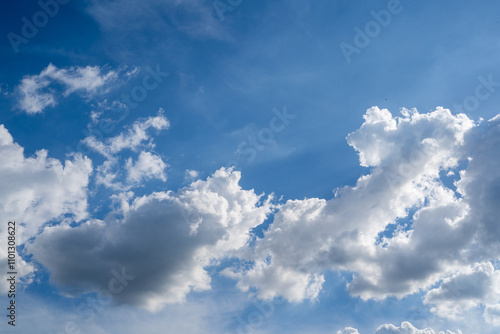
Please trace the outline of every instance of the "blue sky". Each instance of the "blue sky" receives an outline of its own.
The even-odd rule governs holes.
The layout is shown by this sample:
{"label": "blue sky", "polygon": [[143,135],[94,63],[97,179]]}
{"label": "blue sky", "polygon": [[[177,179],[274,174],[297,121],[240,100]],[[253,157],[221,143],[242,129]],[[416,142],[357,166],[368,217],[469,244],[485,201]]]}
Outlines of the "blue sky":
{"label": "blue sky", "polygon": [[[0,45],[3,63],[0,73],[0,150],[4,166],[0,168],[2,236],[10,219],[18,221],[18,317],[15,329],[3,320],[0,328],[17,333],[50,332],[137,333],[177,332],[196,333],[432,333],[497,333],[500,325],[500,301],[498,263],[500,244],[496,207],[499,197],[497,107],[500,102],[498,3],[490,0],[478,3],[396,0],[363,2],[341,1],[154,0],[143,2],[133,0],[44,0],[3,3]],[[109,292],[122,269],[132,277],[120,292]],[[105,288],[111,296],[93,309],[87,304]]]}

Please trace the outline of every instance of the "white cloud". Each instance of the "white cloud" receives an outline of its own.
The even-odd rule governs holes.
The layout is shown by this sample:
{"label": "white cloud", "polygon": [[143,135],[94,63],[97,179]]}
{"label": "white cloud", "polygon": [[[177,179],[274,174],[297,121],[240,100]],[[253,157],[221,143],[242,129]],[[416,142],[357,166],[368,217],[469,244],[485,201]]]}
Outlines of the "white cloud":
{"label": "white cloud", "polygon": [[42,92],[40,91],[50,85],[50,80],[39,76],[27,76],[21,80],[21,84],[17,87],[20,94],[19,107],[27,113],[32,114],[41,113],[47,106],[53,106],[57,105],[53,92]]}
{"label": "white cloud", "polygon": [[[407,321],[402,322],[400,328],[392,324],[385,324],[380,326],[376,329],[375,334],[437,334],[433,329],[429,328],[422,329],[418,329],[409,322]],[[358,330],[351,327],[347,327],[343,330],[336,333],[339,334],[359,334]],[[445,332],[439,330],[438,334],[463,334],[459,329],[455,332],[448,330]]]}
{"label": "white cloud", "polygon": [[65,86],[64,95],[65,96],[77,91],[82,91],[86,93],[94,93],[98,90],[117,79],[118,76],[116,72],[112,71],[105,73],[101,73],[102,69],[98,66],[72,67],[65,69],[60,69],[50,63],[47,68],[42,71],[39,76],[49,78]]}
{"label": "white cloud", "polygon": [[491,263],[476,263],[473,267],[465,268],[443,280],[439,287],[431,290],[427,293],[424,299],[424,303],[432,305],[431,311],[442,317],[451,318],[458,318],[467,314],[470,309],[483,305],[500,303],[500,272],[496,271]]}
{"label": "white cloud", "polygon": [[[370,168],[370,172],[360,177],[355,186],[337,189],[333,199],[290,200],[278,207],[272,223],[262,238],[249,248],[249,231],[264,221],[270,209],[270,203],[259,206],[259,196],[239,188],[239,173],[221,169],[206,181],[199,180],[176,193],[164,192],[137,198],[130,204],[131,193],[117,195],[116,201],[122,203],[121,211],[111,213],[104,221],[94,220],[77,227],[65,225],[47,228],[29,247],[35,258],[52,272],[51,280],[62,287],[79,288],[68,293],[90,292],[105,287],[110,268],[125,268],[134,275],[146,272],[152,274],[137,281],[137,285],[116,297],[118,301],[155,309],[163,304],[182,301],[188,292],[209,289],[211,279],[204,268],[227,256],[238,257],[249,265],[225,269],[222,273],[237,280],[238,287],[246,292],[255,287],[260,298],[271,299],[280,294],[292,302],[318,298],[326,270],[355,272],[347,287],[350,293],[363,299],[382,299],[392,295],[401,298],[409,294],[430,289],[424,300],[439,315],[454,317],[474,307],[485,307],[484,316],[491,324],[499,301],[492,292],[496,282],[496,273],[489,262],[498,259],[500,252],[500,229],[496,223],[500,178],[500,118],[477,125],[464,115],[454,115],[442,108],[427,114],[404,110],[403,117],[394,117],[387,111],[375,107],[368,110],[362,127],[348,136],[348,143],[358,151],[361,164]],[[147,130],[169,128],[168,119],[161,115],[134,123],[128,131],[102,142],[94,139],[87,144],[108,158],[98,175],[110,177],[104,182],[115,184],[119,174],[117,153],[127,149],[135,153],[140,147],[154,147]],[[128,181],[161,176],[162,164],[152,154],[144,153],[135,160],[129,159],[125,169],[142,171]],[[376,333],[435,333],[416,329],[407,322],[398,327],[386,324]],[[453,282],[458,287],[459,297],[449,295],[446,289]],[[444,177],[456,179],[455,186],[445,186]],[[83,255],[77,249],[83,248],[90,250]],[[116,214],[124,214],[124,219],[116,219]],[[71,251],[76,239],[81,243]]]}
{"label": "white cloud", "polygon": [[48,87],[55,83],[59,84],[64,88],[62,93],[64,97],[76,92],[82,93],[88,97],[100,93],[106,92],[106,87],[115,82],[118,76],[117,72],[113,71],[103,72],[102,68],[96,66],[78,67],[78,66],[62,69],[60,69],[50,63],[40,74],[25,76],[17,87],[19,98],[19,108],[29,114],[41,113],[47,107],[57,105],[55,87]]}
{"label": "white cloud", "polygon": [[484,318],[486,322],[487,323],[493,326],[495,326],[500,327],[500,302],[499,304],[489,305],[486,306],[484,310]]}
{"label": "white cloud", "polygon": [[492,316],[497,308],[496,306],[500,301],[500,274],[489,261],[497,261],[500,256],[500,229],[498,223],[498,202],[500,194],[500,176],[498,172],[500,168],[500,118],[497,116],[491,120],[483,123],[472,131],[467,138],[466,142],[470,157],[468,165],[465,170],[460,171],[460,178],[456,183],[457,189],[463,197],[462,201],[467,204],[467,214],[464,218],[463,225],[469,226],[468,243],[456,249],[457,258],[461,258],[466,264],[458,270],[451,276],[445,278],[443,282],[439,287],[428,292],[424,300],[428,304],[433,305],[432,311],[443,317],[454,318],[466,316],[472,309],[484,307],[484,318],[488,323],[498,325]]}
{"label": "white cloud", "polygon": [[[375,334],[435,334],[436,332],[432,329],[428,328],[420,330],[416,328],[409,322],[406,321],[401,324],[401,327],[397,327],[391,324],[383,325],[377,328]],[[446,334],[463,334],[459,329],[456,333],[448,330],[447,329]],[[445,334],[444,332],[440,331],[439,334]]]}
{"label": "white cloud", "polygon": [[[16,221],[17,225],[16,242],[20,245],[38,233],[41,226],[54,219],[60,218],[64,215],[70,215],[75,222],[87,218],[87,186],[92,169],[91,161],[87,158],[77,155],[63,163],[58,160],[48,157],[48,151],[40,150],[32,157],[25,157],[23,148],[14,142],[13,138],[4,126],[0,124],[0,155],[2,159],[0,166],[0,207],[0,220],[4,223],[0,224],[0,235],[7,235],[7,221]],[[18,255],[17,259],[19,276],[28,274],[33,268],[30,264],[26,264]],[[0,238],[0,248],[6,249],[6,238]],[[6,263],[6,253],[2,252],[1,261]],[[5,292],[6,285],[3,280],[0,289]]]}
{"label": "white cloud", "polygon": [[358,330],[354,328],[350,327],[347,327],[341,331],[337,331],[337,334],[359,334]]}
{"label": "white cloud", "polygon": [[185,171],[185,181],[190,181],[194,180],[199,177],[199,172],[195,170],[189,170],[189,169]]}
{"label": "white cloud", "polygon": [[250,287],[255,286],[259,287],[257,294],[259,298],[270,300],[280,295],[285,297],[290,302],[300,302],[305,299],[314,300],[317,298],[324,280],[323,275],[298,272],[282,266],[271,266],[264,260],[258,260],[252,269],[248,270],[244,275],[235,272],[229,269],[225,269],[222,273],[228,277],[239,279],[238,286],[242,291],[249,291]]}
{"label": "white cloud", "polygon": [[153,117],[149,117],[143,120],[134,122],[127,132],[121,133],[117,136],[107,139],[103,142],[99,141],[95,136],[91,136],[84,139],[84,143],[86,144],[95,151],[107,157],[110,157],[119,152],[126,149],[136,151],[140,147],[144,147],[153,148],[154,146],[148,133],[149,129],[162,130],[167,129],[171,126],[168,120],[163,114],[163,110],[160,108],[158,115]]}
{"label": "white cloud", "polygon": [[[414,110],[399,118],[395,118],[387,111],[375,107],[368,110],[363,127],[348,136],[348,142],[359,152],[361,165],[373,167],[370,174],[360,177],[355,186],[337,189],[335,198],[328,200],[314,198],[302,200],[289,200],[279,209],[263,239],[258,239],[252,254],[245,259],[255,260],[255,266],[238,273],[240,288],[257,287],[262,298],[273,296],[280,291],[290,300],[316,297],[322,282],[322,273],[328,270],[344,270],[357,273],[348,287],[351,294],[360,296],[364,299],[392,296],[401,297],[428,287],[458,268],[455,262],[461,255],[454,252],[470,243],[470,225],[461,223],[468,207],[439,181],[441,171],[456,167],[461,159],[465,159],[464,146],[465,136],[475,124],[464,115],[453,115],[447,110],[440,108],[430,114],[420,114]],[[411,226],[396,228],[392,236],[380,237],[391,224],[396,224],[403,218],[414,221]],[[414,208],[418,209],[413,217],[408,214]]]}
{"label": "white cloud", "polygon": [[126,162],[127,177],[128,181],[132,183],[137,183],[143,180],[147,180],[156,178],[166,182],[166,178],[164,170],[167,166],[158,155],[153,154],[149,152],[141,152],[137,161],[133,162],[131,157]]}
{"label": "white cloud", "polygon": [[[123,205],[121,211],[108,216],[107,221],[91,220],[74,228],[64,224],[46,228],[27,248],[34,258],[51,272],[50,280],[68,294],[76,294],[108,288],[110,270],[124,268],[126,274],[136,276],[122,292],[114,296],[117,302],[141,306],[154,311],[164,304],[182,302],[190,291],[202,291],[210,288],[210,276],[204,268],[227,256],[234,256],[248,243],[251,229],[264,221],[271,208],[270,201],[261,202],[262,198],[250,190],[243,190],[239,185],[240,173],[222,168],[205,181],[199,180],[176,192],[161,192],[134,199],[132,203]],[[114,219],[118,213],[123,214],[123,219]]]}
{"label": "white cloud", "polygon": [[121,167],[121,160],[117,153],[127,150],[136,153],[140,150],[153,149],[155,146],[151,132],[152,129],[158,131],[170,128],[170,124],[168,120],[164,115],[164,111],[160,108],[158,115],[136,121],[130,126],[128,130],[121,133],[114,137],[101,141],[94,136],[87,137],[82,141],[93,150],[103,155],[107,159],[95,169],[97,170],[96,182],[114,190],[127,190],[136,185],[143,180],[149,180],[154,178],[166,181],[165,169],[169,166],[157,155],[147,151],[141,151],[135,161],[131,156],[124,162],[124,171]]}
{"label": "white cloud", "polygon": [[[243,259],[254,261],[253,266],[226,270],[227,275],[238,280],[238,285],[243,291],[255,286],[259,298],[272,298],[279,293],[292,302],[317,297],[321,287],[323,273],[330,270],[354,272],[353,279],[347,284],[348,292],[363,299],[382,299],[392,295],[401,298],[413,293],[430,289],[444,279],[440,287],[430,290],[423,301],[432,306],[432,311],[443,317],[451,318],[467,314],[472,308],[485,307],[484,317],[490,322],[499,302],[498,275],[489,261],[497,260],[500,255],[500,232],[497,209],[500,192],[500,117],[476,126],[466,115],[453,115],[447,110],[440,108],[428,114],[420,114],[414,110],[403,112],[403,117],[394,117],[386,110],[372,108],[367,111],[362,127],[348,136],[348,143],[358,151],[361,165],[372,168],[368,174],[360,177],[354,187],[346,187],[336,190],[335,198],[328,200],[315,198],[288,201],[280,207],[269,228]],[[446,187],[442,180],[446,177],[455,177],[455,187]],[[467,163],[463,170],[456,170],[460,162]],[[401,330],[388,325],[384,330]]]}
{"label": "white cloud", "polygon": [[[226,332],[224,315],[236,311],[242,302],[234,299],[226,300],[208,298],[189,300],[184,304],[167,305],[163,310],[156,312],[145,312],[129,307],[115,307],[109,302],[102,304],[92,296],[73,301],[74,308],[64,304],[54,303],[52,299],[41,296],[35,296],[25,293],[22,297],[22,312],[24,321],[16,322],[16,333],[81,333],[104,334],[114,333],[127,334],[154,334],[163,332],[166,328],[172,333],[207,334],[217,334]],[[2,301],[9,301],[5,297]]]}

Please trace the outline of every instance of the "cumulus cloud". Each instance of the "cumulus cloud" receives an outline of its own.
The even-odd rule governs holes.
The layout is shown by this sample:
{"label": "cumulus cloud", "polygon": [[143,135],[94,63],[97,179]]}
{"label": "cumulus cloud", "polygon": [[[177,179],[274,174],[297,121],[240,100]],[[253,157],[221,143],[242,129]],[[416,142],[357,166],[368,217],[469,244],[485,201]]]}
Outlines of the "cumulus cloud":
{"label": "cumulus cloud", "polygon": [[[442,334],[463,334],[459,329],[456,333],[447,329],[446,333],[442,331],[436,332],[432,328],[420,329],[416,329],[410,322],[406,321],[402,322],[400,328],[392,324],[385,324],[380,326],[376,329],[375,334],[437,334],[435,333]],[[358,330],[352,327],[348,327],[343,330],[336,333],[338,334],[359,334]]]}
{"label": "cumulus cloud", "polygon": [[[500,116],[477,125],[464,114],[454,115],[447,109],[440,108],[423,115],[414,110],[403,110],[401,117],[394,117],[389,111],[373,107],[367,111],[363,125],[347,137],[347,141],[359,154],[360,164],[370,169],[354,185],[336,189],[333,199],[309,198],[289,201],[276,207],[273,221],[262,237],[248,244],[250,230],[264,221],[271,208],[269,202],[260,205],[260,197],[239,187],[239,172],[222,169],[205,181],[199,180],[176,192],[156,193],[133,200],[132,192],[115,196],[122,209],[109,215],[104,221],[92,220],[77,227],[64,225],[47,228],[29,247],[34,257],[52,272],[51,280],[71,293],[83,293],[105,288],[110,278],[110,268],[124,268],[138,279],[115,300],[154,309],[165,303],[182,301],[189,291],[209,289],[211,282],[205,268],[224,257],[237,257],[246,264],[224,269],[222,273],[237,280],[237,286],[245,291],[255,288],[259,298],[271,299],[280,294],[291,302],[318,298],[326,271],[341,271],[355,273],[347,285],[348,292],[363,299],[382,299],[392,295],[400,298],[419,291],[427,291],[424,300],[438,316],[454,317],[474,307],[484,307],[484,318],[492,325],[499,303],[496,290],[497,274],[491,262],[499,258],[500,246],[496,208],[500,194]],[[128,131],[102,142],[89,140],[87,144],[105,156],[111,166],[118,153],[127,150],[134,152],[141,147],[154,147],[147,131],[168,128],[168,120],[161,114],[156,117],[136,122]],[[138,174],[127,172],[131,181],[161,176],[162,165],[153,154],[141,153],[143,157],[127,160],[126,169],[136,169]],[[382,325],[376,333],[435,333],[427,329],[419,330],[405,322],[400,326]],[[111,184],[120,175],[109,173]]]}
{"label": "cumulus cloud", "polygon": [[[65,224],[47,227],[27,248],[35,260],[44,265],[51,273],[50,280],[68,294],[77,294],[111,288],[109,283],[113,276],[112,270],[125,275],[135,277],[121,293],[114,295],[115,301],[144,307],[153,311],[168,303],[182,302],[189,292],[210,289],[210,277],[205,268],[228,256],[235,256],[248,243],[251,229],[261,224],[266,218],[272,207],[269,196],[266,201],[252,190],[244,190],[239,186],[240,172],[224,169],[220,169],[206,180],[199,180],[176,192],[161,192],[137,198],[129,204],[126,196],[121,198],[123,204],[119,212],[112,213],[106,221],[90,220],[76,227]],[[123,218],[115,218],[119,213]]]}
{"label": "cumulus cloud", "polygon": [[[336,189],[334,198],[329,200],[316,198],[288,201],[279,207],[269,228],[243,259],[253,261],[252,266],[227,270],[243,291],[255,287],[260,298],[272,298],[279,293],[292,302],[315,298],[321,289],[324,272],[333,270],[355,273],[347,285],[348,292],[363,299],[383,299],[389,296],[402,297],[421,291],[428,291],[423,301],[439,316],[451,318],[459,316],[476,307],[485,307],[484,316],[491,324],[498,300],[498,275],[491,262],[499,259],[500,249],[497,204],[500,197],[500,116],[477,125],[464,114],[454,115],[447,109],[440,108],[423,115],[414,110],[402,110],[402,117],[393,117],[389,111],[373,107],[366,112],[364,125],[347,137],[348,143],[359,152],[360,165],[370,168],[369,172],[359,178],[355,186]],[[396,330],[388,325],[387,330]]]}
{"label": "cumulus cloud", "polygon": [[423,301],[432,306],[432,311],[442,317],[457,318],[465,316],[472,308],[484,308],[484,318],[489,324],[498,326],[499,322],[494,320],[494,315],[500,300],[500,275],[490,261],[496,262],[500,256],[500,229],[498,223],[498,212],[497,207],[500,194],[500,176],[498,172],[500,168],[500,117],[496,116],[492,119],[479,125],[466,138],[467,149],[470,153],[468,167],[460,172],[460,179],[456,181],[457,190],[462,196],[462,200],[467,206],[467,214],[463,220],[463,225],[470,225],[469,242],[461,247],[457,247],[457,253],[462,254],[462,258],[466,264],[452,275],[445,278],[439,287],[429,291]]}
{"label": "cumulus cloud", "polygon": [[484,310],[484,314],[483,315],[486,322],[487,323],[493,326],[500,326],[500,302],[499,304],[489,305],[486,306]]}
{"label": "cumulus cloud", "polygon": [[[31,157],[25,157],[23,148],[15,142],[12,136],[4,126],[0,124],[0,155],[2,159],[0,166],[0,218],[3,223],[0,226],[0,234],[7,235],[7,221],[15,221],[17,225],[16,241],[19,246],[30,238],[36,235],[44,224],[52,220],[66,215],[76,222],[87,217],[87,187],[92,168],[91,160],[76,154],[71,160],[67,160],[63,163],[56,159],[50,158],[47,151],[41,150]],[[30,274],[32,268],[31,264],[26,263],[18,255],[17,260],[19,276]],[[6,249],[6,238],[0,238],[0,247]],[[6,252],[1,252],[0,261],[6,263]],[[6,285],[3,280],[0,289],[5,292]]]}
{"label": "cumulus cloud", "polygon": [[[484,263],[477,263],[470,268],[465,268],[457,272],[443,280],[439,287],[431,290],[427,293],[424,299],[424,303],[433,305],[431,311],[442,317],[457,318],[466,314],[471,309],[482,305],[495,304],[500,301],[500,272],[496,271],[490,262]],[[490,310],[494,309],[493,306]]]}
{"label": "cumulus cloud", "polygon": [[[377,328],[375,334],[435,334],[436,332],[432,329],[428,328],[420,330],[416,328],[409,322],[406,321],[401,324],[400,328],[390,324],[383,325]],[[437,334],[463,334],[459,329],[456,333],[448,330],[445,332],[441,331]]]}
{"label": "cumulus cloud", "polygon": [[107,87],[117,79],[118,75],[116,71],[108,71],[104,73],[103,69],[97,66],[58,68],[50,63],[40,74],[25,76],[16,88],[19,96],[19,100],[18,104],[19,108],[29,114],[34,114],[41,113],[47,107],[57,105],[56,94],[53,84],[58,84],[63,87],[62,96],[66,97],[71,94],[76,92],[81,93],[87,96],[92,96],[98,93],[105,92]]}
{"label": "cumulus cloud", "polygon": [[[452,115],[449,110],[441,108],[427,114],[404,110],[403,117],[393,117],[389,111],[374,107],[368,110],[361,128],[348,136],[348,143],[358,151],[361,165],[371,167],[370,173],[359,178],[355,186],[337,189],[335,198],[328,200],[315,198],[287,201],[274,216],[274,220],[262,239],[258,240],[249,259],[256,261],[253,267],[235,273],[241,288],[257,287],[262,298],[273,296],[280,289],[290,301],[317,297],[322,281],[322,273],[328,270],[342,270],[354,272],[355,276],[348,286],[350,292],[365,299],[392,296],[401,297],[429,287],[445,275],[451,274],[459,267],[456,262],[463,255],[458,251],[470,243],[471,225],[461,223],[468,211],[468,206],[440,181],[441,173],[456,167],[465,158],[465,135],[474,127],[474,123],[464,115]],[[398,223],[406,218],[407,224]]]}

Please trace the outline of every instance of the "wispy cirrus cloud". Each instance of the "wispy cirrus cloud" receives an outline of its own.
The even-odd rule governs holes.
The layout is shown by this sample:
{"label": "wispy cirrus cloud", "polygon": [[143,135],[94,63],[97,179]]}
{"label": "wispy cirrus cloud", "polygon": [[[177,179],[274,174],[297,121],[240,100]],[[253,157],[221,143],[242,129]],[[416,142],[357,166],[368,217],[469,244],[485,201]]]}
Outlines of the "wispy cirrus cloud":
{"label": "wispy cirrus cloud", "polygon": [[[77,66],[66,68],[59,68],[50,63],[46,68],[36,75],[29,75],[24,77],[16,88],[18,100],[18,108],[29,114],[34,114],[41,113],[48,107],[57,105],[57,100],[61,97],[66,97],[74,93],[81,94],[86,97],[90,97],[104,93],[115,83],[118,77],[118,72],[110,70],[107,71],[98,66],[91,66],[81,67]],[[58,92],[55,84],[62,86],[62,91]]]}
{"label": "wispy cirrus cloud", "polygon": [[[160,29],[169,31],[173,28],[178,31],[192,38],[201,39],[211,38],[216,39],[226,39],[226,35],[224,26],[217,17],[211,2],[199,0],[181,0],[153,1],[146,7],[142,2],[135,0],[120,0],[111,2],[92,1],[88,11],[102,27],[106,31],[122,37],[125,31],[130,31],[140,27],[143,29],[151,29],[155,31]],[[136,23],[132,25],[123,25],[122,23],[125,18],[129,21]]]}
{"label": "wispy cirrus cloud", "polygon": [[159,130],[169,129],[170,123],[163,113],[163,109],[160,109],[158,115],[146,118],[147,119],[135,121],[126,132],[125,131],[114,137],[108,138],[104,141],[100,141],[94,136],[87,137],[84,139],[84,143],[97,152],[104,156],[109,157],[125,149],[136,151],[140,148],[148,147],[153,149],[154,145],[148,132],[150,129]]}

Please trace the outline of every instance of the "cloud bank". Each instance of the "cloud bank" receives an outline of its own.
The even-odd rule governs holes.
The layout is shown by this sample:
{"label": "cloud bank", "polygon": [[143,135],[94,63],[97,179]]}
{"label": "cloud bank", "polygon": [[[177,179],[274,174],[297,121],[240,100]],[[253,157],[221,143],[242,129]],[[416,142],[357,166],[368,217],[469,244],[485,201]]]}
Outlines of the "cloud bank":
{"label": "cloud bank", "polygon": [[[255,289],[258,297],[268,300],[280,295],[293,302],[319,298],[326,271],[340,271],[352,276],[346,287],[352,296],[378,300],[393,296],[400,298],[418,292],[425,292],[423,300],[438,317],[458,318],[473,308],[481,308],[488,324],[498,325],[495,315],[499,311],[498,276],[495,264],[500,254],[500,231],[495,210],[500,196],[499,157],[500,117],[476,123],[463,114],[454,115],[444,107],[425,114],[403,108],[401,116],[395,117],[387,110],[373,107],[366,112],[362,126],[347,137],[348,143],[358,152],[361,165],[367,167],[367,174],[360,177],[355,185],[336,189],[333,199],[310,198],[293,200],[274,206],[250,190],[244,190],[239,186],[240,172],[222,169],[206,180],[199,180],[176,192],[166,191],[135,198],[132,192],[116,195],[122,203],[121,209],[111,213],[103,220],[92,220],[75,227],[65,224],[47,227],[28,247],[34,258],[52,272],[51,280],[68,293],[73,294],[95,291],[106,286],[111,268],[123,268],[137,277],[136,286],[117,296],[115,300],[155,310],[164,304],[182,301],[189,292],[210,289],[210,276],[205,268],[223,259],[238,258],[240,264],[222,270],[223,274],[236,280],[239,288],[244,291]],[[90,146],[109,158],[124,149],[134,150],[148,141],[145,128],[168,128],[168,121],[159,117],[137,122],[129,131],[103,142],[89,141]],[[162,178],[162,165],[154,156],[145,153],[136,160],[127,160],[128,179],[137,181],[151,177]],[[275,207],[276,211],[264,237],[251,242],[251,230],[265,221]],[[380,328],[380,333],[392,333],[400,329],[389,327]],[[410,330],[409,325],[403,324],[401,330]]]}

